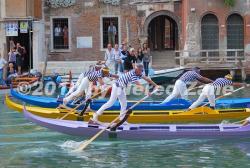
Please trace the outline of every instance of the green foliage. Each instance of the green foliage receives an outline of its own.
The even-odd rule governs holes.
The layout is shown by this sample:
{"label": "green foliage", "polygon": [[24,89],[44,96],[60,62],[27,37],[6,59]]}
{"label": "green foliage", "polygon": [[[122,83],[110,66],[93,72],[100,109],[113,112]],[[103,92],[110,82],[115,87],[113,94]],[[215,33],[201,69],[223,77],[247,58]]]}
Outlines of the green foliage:
{"label": "green foliage", "polygon": [[233,7],[235,4],[235,0],[224,0],[224,3],[228,6]]}

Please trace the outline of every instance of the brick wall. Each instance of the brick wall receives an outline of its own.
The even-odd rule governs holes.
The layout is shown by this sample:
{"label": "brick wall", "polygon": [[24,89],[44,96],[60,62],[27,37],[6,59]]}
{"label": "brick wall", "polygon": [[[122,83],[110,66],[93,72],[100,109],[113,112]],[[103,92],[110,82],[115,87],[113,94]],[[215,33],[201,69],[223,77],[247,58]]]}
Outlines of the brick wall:
{"label": "brick wall", "polygon": [[[52,8],[46,8],[45,17],[46,25],[46,39],[50,38],[52,29],[51,28],[50,18],[53,17],[61,17],[61,16],[70,18],[71,30],[70,29],[72,43],[70,52],[58,52],[57,54],[53,54],[53,56],[49,56],[49,61],[93,61],[104,58],[104,52],[101,48],[101,37],[100,28],[101,24],[100,21],[101,15],[106,17],[111,16],[118,16],[120,19],[120,27],[121,37],[120,41],[127,38],[127,34],[126,19],[129,24],[130,30],[129,44],[138,48],[139,44],[137,25],[137,17],[136,9],[130,6],[125,6],[122,8],[119,6],[106,5],[97,3],[92,3],[93,6],[85,6],[86,4],[82,1],[77,1],[77,4],[71,7],[54,9]],[[83,49],[76,48],[76,38],[82,36],[91,36],[93,41],[93,48]]]}
{"label": "brick wall", "polygon": [[[86,1],[78,0],[75,5],[67,8],[53,8],[45,7],[44,10],[46,30],[46,39],[50,41],[51,35],[51,17],[70,17],[71,31],[70,29],[71,37],[71,50],[68,52],[58,52],[54,54],[49,55],[48,60],[51,61],[93,61],[104,58],[104,52],[101,48],[101,38],[100,27],[101,25],[100,20],[101,16],[118,16],[120,20],[120,31],[121,35],[120,42],[121,42],[125,39],[129,40],[129,44],[137,49],[144,40],[140,35],[143,29],[145,19],[151,14],[158,11],[164,10],[168,10],[175,13],[177,17],[181,17],[181,2],[179,2],[174,5],[173,3],[159,4],[146,4],[137,6],[135,5],[128,5],[126,0],[120,2],[124,2],[118,6],[108,5],[98,1]],[[76,48],[76,39],[80,36],[91,36],[93,40],[93,48],[85,49],[80,49]]]}
{"label": "brick wall", "polygon": [[[245,37],[245,47],[250,44],[249,43],[249,36],[248,34],[249,28],[246,23],[250,22],[249,13],[250,5],[247,1],[243,0],[237,0],[235,6],[233,7],[229,7],[225,5],[223,0],[184,0],[183,4],[188,3],[183,10],[188,13],[184,14],[188,16],[187,21],[188,19],[187,23],[183,22],[186,24],[182,26],[187,27],[187,24],[191,23],[196,23],[198,26],[199,30],[193,30],[198,32],[195,33],[196,38],[194,38],[196,44],[199,44],[201,39],[200,34],[200,24],[202,17],[206,14],[211,13],[217,16],[218,20],[219,28],[219,49],[226,49],[227,45],[226,46],[227,36],[226,24],[227,18],[228,16],[233,13],[237,13],[241,15],[244,18],[245,22],[244,28],[245,30],[244,39]],[[187,38],[187,40],[191,38],[192,35],[193,37],[193,32],[186,32]],[[191,8],[193,8],[196,10],[193,12],[191,12]]]}

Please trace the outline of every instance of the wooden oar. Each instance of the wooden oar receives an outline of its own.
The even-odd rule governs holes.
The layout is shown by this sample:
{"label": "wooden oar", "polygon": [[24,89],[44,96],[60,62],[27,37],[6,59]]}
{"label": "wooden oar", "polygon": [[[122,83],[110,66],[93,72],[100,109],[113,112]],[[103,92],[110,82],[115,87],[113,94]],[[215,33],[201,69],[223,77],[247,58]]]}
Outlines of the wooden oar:
{"label": "wooden oar", "polygon": [[[86,100],[78,105],[74,108],[70,110],[70,111],[60,118],[61,120],[65,118],[69,115],[76,112],[77,109],[85,103],[87,103],[85,102],[89,99]],[[98,96],[102,93],[109,89],[111,87],[106,88],[108,89],[104,89],[104,90],[99,92],[95,95],[90,98],[91,99],[92,99]]]}
{"label": "wooden oar", "polygon": [[[91,142],[92,142],[99,136],[114,123],[118,120],[119,120],[120,116],[117,117],[104,128],[95,135],[90,139],[86,141],[85,141],[79,145],[79,148],[74,151],[76,152],[84,150]],[[126,114],[129,110],[130,111],[136,106],[142,102],[150,96],[148,95],[147,95],[132,106],[126,111]],[[159,90],[156,90],[158,89],[154,90],[151,94],[153,94]]]}

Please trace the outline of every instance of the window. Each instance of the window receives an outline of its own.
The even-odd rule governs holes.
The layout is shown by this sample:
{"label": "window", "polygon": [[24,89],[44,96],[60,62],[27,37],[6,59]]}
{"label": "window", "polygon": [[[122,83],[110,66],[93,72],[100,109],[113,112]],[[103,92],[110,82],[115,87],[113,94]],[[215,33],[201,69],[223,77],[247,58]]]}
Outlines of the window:
{"label": "window", "polygon": [[[215,50],[219,49],[219,31],[218,20],[216,16],[212,14],[206,14],[202,19],[201,24],[201,28],[202,46],[202,50]],[[218,51],[206,51],[201,53],[203,58],[207,56],[212,57],[208,60],[218,61],[219,53]],[[215,58],[216,57],[218,58]]]}
{"label": "window", "polygon": [[114,44],[118,44],[119,42],[119,28],[118,17],[102,17],[102,39],[103,37],[102,44],[102,48],[107,48],[107,46],[110,42],[114,48]]}
{"label": "window", "polygon": [[52,19],[53,31],[53,49],[59,50],[62,49],[69,49],[69,27],[68,18],[54,18]]}
{"label": "window", "polygon": [[202,48],[203,50],[218,49],[219,47],[219,31],[218,20],[216,16],[212,14],[206,14],[202,19],[201,24],[201,28],[202,44]]}
{"label": "window", "polygon": [[243,18],[239,15],[237,14],[233,14],[229,16],[227,20],[227,48],[230,49],[243,49],[244,47],[244,27]]}

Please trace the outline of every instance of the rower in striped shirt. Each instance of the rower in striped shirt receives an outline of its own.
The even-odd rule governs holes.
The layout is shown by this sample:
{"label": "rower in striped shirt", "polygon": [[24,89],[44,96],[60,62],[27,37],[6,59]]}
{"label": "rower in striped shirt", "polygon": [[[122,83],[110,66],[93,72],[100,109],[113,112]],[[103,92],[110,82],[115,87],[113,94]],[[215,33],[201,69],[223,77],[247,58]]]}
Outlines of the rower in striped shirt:
{"label": "rower in striped shirt", "polygon": [[107,68],[102,68],[102,69],[95,71],[91,71],[88,73],[86,73],[86,75],[82,80],[80,84],[75,91],[68,96],[63,99],[63,104],[65,105],[70,101],[81,96],[84,90],[85,94],[85,98],[86,100],[90,98],[92,93],[92,88],[94,83],[99,82],[103,91],[105,89],[105,85],[102,79],[102,78],[107,77],[118,78],[118,76],[109,73],[109,69]]}
{"label": "rower in striped shirt", "polygon": [[100,123],[98,120],[98,118],[101,114],[102,116],[103,111],[109,108],[114,104],[118,97],[120,104],[121,107],[120,112],[120,121],[124,118],[126,114],[127,102],[126,96],[125,89],[130,83],[134,83],[138,86],[139,86],[144,93],[145,89],[138,81],[139,79],[143,79],[153,86],[157,89],[158,87],[153,81],[144,75],[143,69],[143,65],[141,64],[137,64],[135,69],[132,70],[120,76],[112,86],[112,89],[111,96],[108,102],[106,103],[94,114],[93,119],[90,120],[90,123]]}
{"label": "rower in striped shirt", "polygon": [[84,78],[85,77],[90,73],[93,71],[99,70],[102,68],[97,66],[92,67],[94,66],[90,66],[88,71],[81,73],[78,78],[76,83],[74,84],[73,82],[68,92],[65,96],[66,97],[73,93],[80,85],[82,81]]}
{"label": "rower in striped shirt", "polygon": [[229,85],[236,86],[241,86],[246,84],[238,83],[233,83],[232,80],[232,76],[229,74],[222,78],[218,78],[212,83],[205,85],[205,86],[202,91],[202,92],[197,100],[190,106],[188,110],[189,110],[193,109],[197,107],[207,98],[210,104],[210,106],[213,110],[215,107],[215,90],[219,88],[221,88],[225,86],[231,86]]}
{"label": "rower in striped shirt", "polygon": [[203,83],[209,83],[213,82],[213,81],[207,78],[200,75],[200,68],[196,67],[189,71],[185,72],[175,83],[172,93],[161,103],[166,103],[179,96],[184,99],[187,99],[188,94],[187,85],[187,84],[191,84],[192,82],[199,81]]}
{"label": "rower in striped shirt", "polygon": [[87,71],[80,74],[78,78],[76,83],[74,84],[72,84],[72,85],[68,92],[65,96],[66,97],[67,97],[75,91],[76,91],[76,90],[80,85],[83,79],[89,74],[94,71],[97,71],[101,69],[102,67],[103,69],[103,65],[101,61],[99,61],[93,66],[92,64]]}

